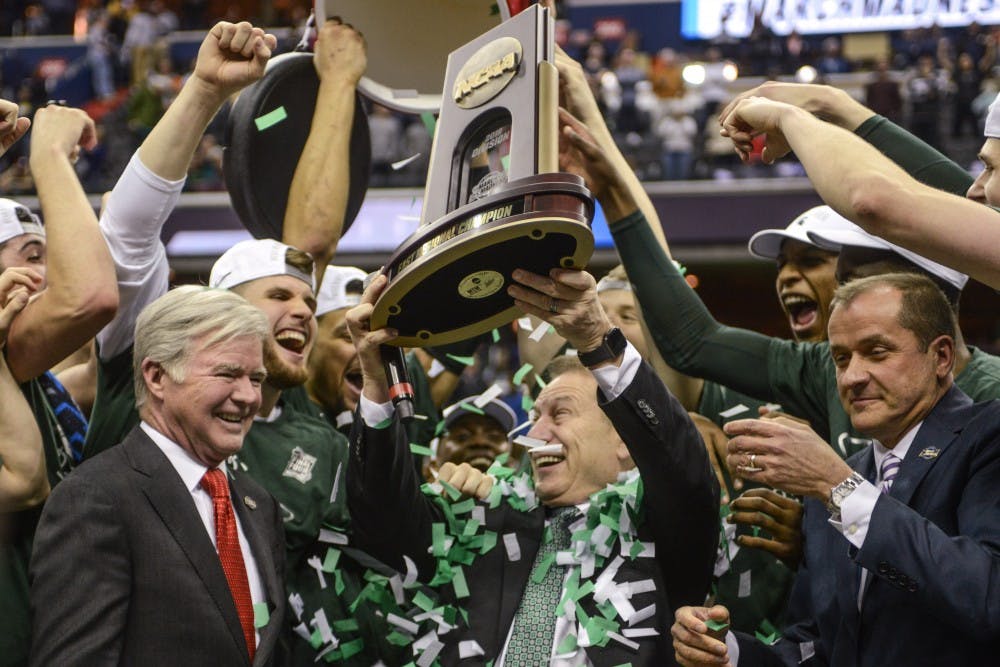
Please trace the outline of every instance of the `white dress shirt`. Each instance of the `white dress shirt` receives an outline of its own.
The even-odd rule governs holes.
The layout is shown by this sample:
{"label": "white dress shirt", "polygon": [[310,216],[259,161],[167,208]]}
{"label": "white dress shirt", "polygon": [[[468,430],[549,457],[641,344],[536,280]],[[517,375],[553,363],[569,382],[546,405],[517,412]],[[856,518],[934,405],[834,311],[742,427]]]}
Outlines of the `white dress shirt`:
{"label": "white dress shirt", "polygon": [[[191,457],[185,449],[143,421],[140,426],[167,457],[191,495],[197,510],[213,545],[217,550],[214,508],[212,499],[208,492],[201,487],[201,481],[209,468]],[[234,510],[237,526],[239,542],[248,579],[252,602],[256,605],[266,601],[263,584],[257,564],[245,534],[238,515]],[[260,640],[259,632],[255,630],[256,641],[259,646]],[[220,466],[220,470],[230,477],[224,466]]]}
{"label": "white dress shirt", "polygon": [[[619,397],[632,382],[641,364],[641,357],[635,348],[629,343],[626,347],[620,366],[612,364],[591,370],[606,400],[610,401]],[[360,411],[363,419],[369,427],[374,427],[393,417],[394,408],[391,402],[378,404],[368,399],[362,394],[360,401]],[[591,664],[584,650],[579,648],[571,657],[554,659],[549,663],[549,667],[587,667]],[[556,617],[551,655],[555,655],[557,647],[570,632],[572,624],[563,617]],[[505,658],[513,627],[513,623],[508,631],[504,646],[495,663],[495,667],[504,667]],[[589,500],[576,506],[585,517],[589,507]],[[570,574],[568,570],[564,576],[564,584]]]}

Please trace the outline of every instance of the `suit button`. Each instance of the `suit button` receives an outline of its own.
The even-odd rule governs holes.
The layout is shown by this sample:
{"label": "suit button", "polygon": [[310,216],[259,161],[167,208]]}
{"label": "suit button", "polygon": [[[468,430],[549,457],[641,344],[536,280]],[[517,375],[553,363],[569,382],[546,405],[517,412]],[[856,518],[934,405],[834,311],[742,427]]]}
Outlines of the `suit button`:
{"label": "suit button", "polygon": [[883,561],[878,564],[877,568],[879,574],[885,574],[889,572],[889,566],[887,562]]}

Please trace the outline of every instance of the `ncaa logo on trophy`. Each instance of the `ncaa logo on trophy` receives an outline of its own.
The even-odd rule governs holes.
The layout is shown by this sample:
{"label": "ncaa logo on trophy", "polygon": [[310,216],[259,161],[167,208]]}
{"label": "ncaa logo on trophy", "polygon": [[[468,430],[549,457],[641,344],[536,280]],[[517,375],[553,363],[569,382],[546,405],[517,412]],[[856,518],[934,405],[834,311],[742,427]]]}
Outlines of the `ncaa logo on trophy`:
{"label": "ncaa logo on trophy", "polygon": [[554,62],[553,21],[548,9],[534,5],[449,54],[440,114],[436,127],[420,226],[390,257],[383,270],[390,280],[372,312],[372,328],[393,327],[400,332],[393,345],[421,347],[445,344],[482,334],[515,318],[518,312],[506,290],[513,269],[522,268],[545,275],[553,267],[584,268],[592,255],[594,242],[590,226],[594,207],[592,197],[579,176],[558,172],[558,77]]}

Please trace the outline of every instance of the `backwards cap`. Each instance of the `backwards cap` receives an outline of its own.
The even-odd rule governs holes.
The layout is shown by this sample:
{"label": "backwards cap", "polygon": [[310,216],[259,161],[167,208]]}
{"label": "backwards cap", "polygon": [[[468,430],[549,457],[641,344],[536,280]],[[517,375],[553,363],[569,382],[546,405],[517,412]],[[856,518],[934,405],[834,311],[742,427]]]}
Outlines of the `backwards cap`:
{"label": "backwards cap", "polygon": [[0,198],[0,244],[13,238],[25,234],[34,234],[45,237],[45,230],[40,218],[23,205],[10,199]]}
{"label": "backwards cap", "polygon": [[316,316],[319,317],[327,313],[344,308],[355,306],[360,302],[360,298],[367,275],[364,271],[356,267],[328,265],[324,273],[323,278],[317,297],[317,303]]}
{"label": "backwards cap", "polygon": [[943,280],[961,291],[968,280],[968,276],[953,269],[949,268],[867,232],[859,226],[849,223],[850,227],[845,229],[811,232],[810,236],[815,244],[823,248],[839,252],[842,246],[852,246],[890,251],[902,257],[929,273]]}
{"label": "backwards cap", "polygon": [[230,289],[238,285],[260,278],[283,275],[290,275],[305,282],[314,288],[314,282],[311,276],[286,263],[286,253],[292,247],[271,239],[242,240],[224,253],[214,264],[209,279],[209,286],[215,288]]}

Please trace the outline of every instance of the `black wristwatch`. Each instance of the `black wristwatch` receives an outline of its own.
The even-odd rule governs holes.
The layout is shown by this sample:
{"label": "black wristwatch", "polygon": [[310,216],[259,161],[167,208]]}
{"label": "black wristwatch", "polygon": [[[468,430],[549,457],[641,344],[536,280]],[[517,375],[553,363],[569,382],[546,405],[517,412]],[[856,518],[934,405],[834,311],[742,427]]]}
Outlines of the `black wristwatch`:
{"label": "black wristwatch", "polygon": [[592,368],[602,363],[615,359],[625,351],[627,344],[627,339],[619,327],[613,327],[606,333],[600,346],[594,350],[587,352],[578,352],[579,361],[588,368]]}

